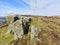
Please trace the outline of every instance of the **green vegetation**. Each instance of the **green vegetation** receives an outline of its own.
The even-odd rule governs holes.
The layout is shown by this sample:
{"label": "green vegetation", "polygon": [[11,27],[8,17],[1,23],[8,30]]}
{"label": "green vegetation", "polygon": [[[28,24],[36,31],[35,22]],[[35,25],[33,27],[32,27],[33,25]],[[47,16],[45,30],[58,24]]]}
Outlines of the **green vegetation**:
{"label": "green vegetation", "polygon": [[12,34],[8,35],[5,35],[7,30],[7,27],[2,27],[4,28],[0,28],[0,45],[9,45],[9,44],[13,39],[13,35]]}

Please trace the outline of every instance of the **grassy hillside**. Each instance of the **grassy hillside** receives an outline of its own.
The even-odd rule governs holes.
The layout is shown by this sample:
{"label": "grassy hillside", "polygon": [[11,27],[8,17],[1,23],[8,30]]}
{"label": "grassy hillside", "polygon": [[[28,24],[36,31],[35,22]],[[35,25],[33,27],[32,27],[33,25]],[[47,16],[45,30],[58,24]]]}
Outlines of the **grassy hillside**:
{"label": "grassy hillside", "polygon": [[[57,17],[48,17],[46,16],[42,17],[44,16],[37,17],[39,16],[35,16],[33,19],[32,24],[31,22],[31,26],[33,24],[40,27],[41,29],[40,33],[38,35],[38,39],[39,37],[40,41],[36,41],[32,43],[30,43],[30,36],[29,38],[30,33],[29,31],[28,35],[23,37],[24,38],[19,41],[15,42],[15,43],[19,43],[17,44],[16,45],[20,44],[21,45],[60,45],[60,17],[56,16]],[[7,27],[4,27],[0,28],[0,45],[9,45],[9,44],[13,39],[13,34],[7,35],[5,35],[6,31],[7,31]],[[12,44],[10,45],[14,45],[14,43]]]}

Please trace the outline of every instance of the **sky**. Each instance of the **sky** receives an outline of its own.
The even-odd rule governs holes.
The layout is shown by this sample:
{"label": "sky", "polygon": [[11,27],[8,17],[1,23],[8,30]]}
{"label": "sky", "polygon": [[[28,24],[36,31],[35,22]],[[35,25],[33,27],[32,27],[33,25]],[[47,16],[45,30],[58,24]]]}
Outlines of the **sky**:
{"label": "sky", "polygon": [[32,15],[47,16],[60,16],[60,0],[0,0],[0,16],[5,16],[9,15],[20,14],[20,15],[22,14],[26,14],[29,15],[27,14]]}

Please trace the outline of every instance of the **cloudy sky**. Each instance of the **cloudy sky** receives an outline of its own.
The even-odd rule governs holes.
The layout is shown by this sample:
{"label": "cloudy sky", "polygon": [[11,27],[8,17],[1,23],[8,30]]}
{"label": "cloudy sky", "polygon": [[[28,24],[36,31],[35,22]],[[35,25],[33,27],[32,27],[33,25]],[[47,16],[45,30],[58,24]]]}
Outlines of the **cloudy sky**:
{"label": "cloudy sky", "polygon": [[60,13],[60,0],[0,0],[0,16],[6,16],[10,14],[29,14],[34,15],[47,16],[57,16],[58,15],[59,17]]}

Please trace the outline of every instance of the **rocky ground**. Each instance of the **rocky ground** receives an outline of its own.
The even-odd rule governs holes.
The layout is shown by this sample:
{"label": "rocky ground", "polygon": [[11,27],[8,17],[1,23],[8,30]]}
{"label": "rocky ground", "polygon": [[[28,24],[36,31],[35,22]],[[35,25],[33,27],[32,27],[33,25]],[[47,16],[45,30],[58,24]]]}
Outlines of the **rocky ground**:
{"label": "rocky ground", "polygon": [[51,17],[53,16],[49,17],[45,16],[44,17],[42,16],[38,17],[40,16],[35,16],[33,19],[33,20],[32,24],[36,24],[35,25],[40,27],[41,29],[40,33],[38,34],[38,38],[41,40],[32,42],[30,40],[29,34],[30,36],[30,32],[27,34],[29,35],[23,36],[24,37],[20,40],[19,38],[17,41],[13,41],[13,44],[12,42],[13,38],[13,34],[12,33],[9,35],[5,35],[5,34],[7,30],[7,26],[6,26],[2,28],[0,28],[0,45],[60,45],[60,17],[59,16]]}

